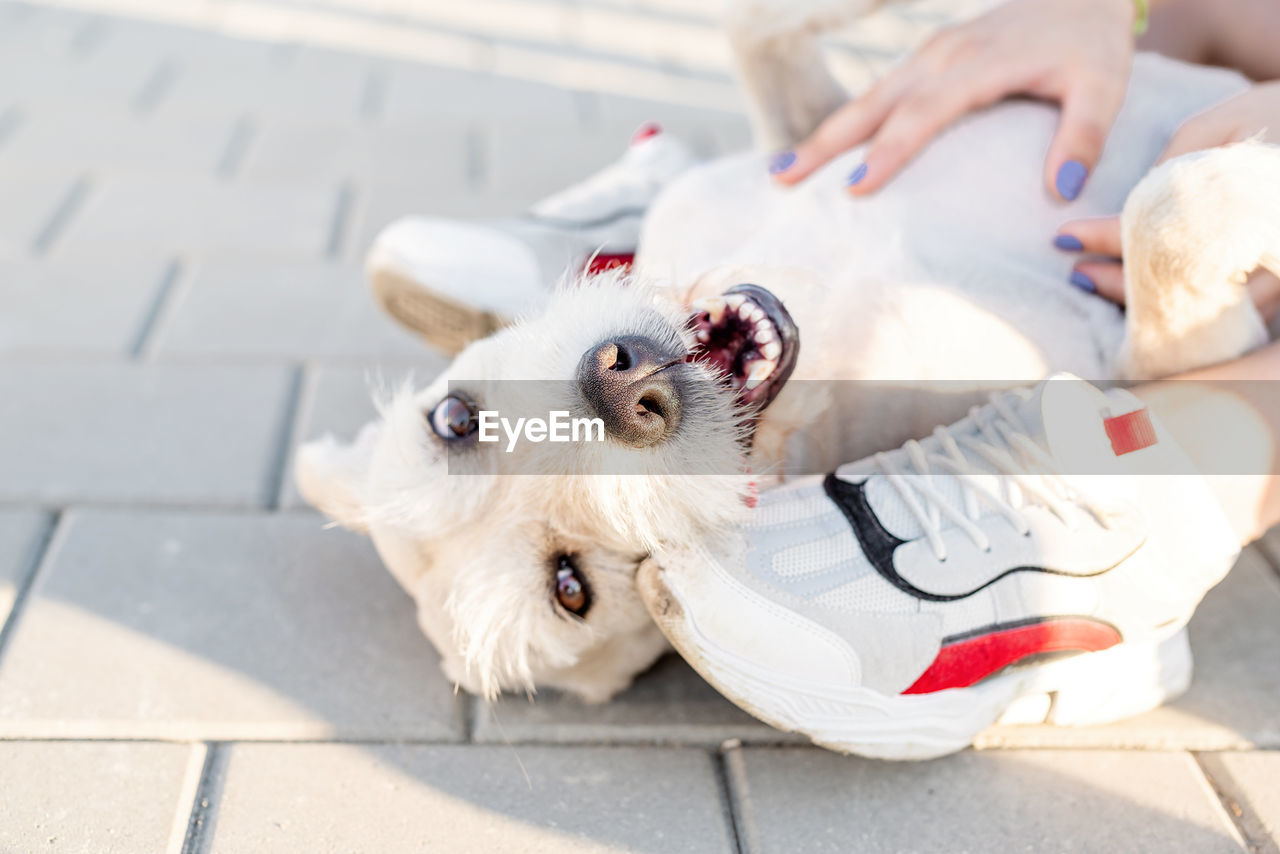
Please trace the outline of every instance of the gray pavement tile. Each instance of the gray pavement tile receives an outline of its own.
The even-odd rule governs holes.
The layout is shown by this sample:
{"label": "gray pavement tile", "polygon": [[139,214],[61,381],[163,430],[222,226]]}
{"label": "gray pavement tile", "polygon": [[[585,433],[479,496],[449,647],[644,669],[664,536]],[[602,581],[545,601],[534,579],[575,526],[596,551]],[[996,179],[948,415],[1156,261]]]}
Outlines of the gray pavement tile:
{"label": "gray pavement tile", "polygon": [[190,808],[183,800],[192,793],[184,786],[193,750],[191,745],[148,743],[0,742],[0,791],[5,795],[0,811],[0,852],[127,854],[171,850],[176,818]]}
{"label": "gray pavement tile", "polygon": [[308,369],[300,396],[294,445],[291,449],[280,495],[280,506],[286,510],[307,507],[299,493],[293,475],[293,459],[298,443],[323,437],[330,434],[344,441],[352,441],[363,426],[376,418],[375,397],[397,388],[411,377],[416,387],[422,388],[448,364],[447,358],[432,351],[423,344],[420,357],[413,362],[385,362],[358,367],[321,367]]}
{"label": "gray pavement tile", "polygon": [[620,130],[647,122],[656,122],[669,132],[677,134],[703,156],[730,153],[748,148],[751,144],[750,126],[745,111],[745,103],[738,100],[726,104],[719,110],[614,94],[598,94],[590,110],[591,120],[605,128],[611,127]]}
{"label": "gray pavement tile", "polygon": [[44,41],[42,37],[22,37],[17,43],[0,46],[0,99],[12,98],[31,110],[50,110],[110,105],[126,107],[133,103],[158,71],[165,49],[165,42],[154,42],[145,49],[120,45],[114,37],[123,27],[117,22],[111,22],[101,44],[86,53],[73,54],[61,33],[51,41]]}
{"label": "gray pavement tile", "polygon": [[290,116],[316,119],[353,120],[359,117],[369,70],[368,58],[285,44],[229,39],[220,45],[209,45],[200,53],[183,55],[173,81],[161,97],[156,109],[159,114],[179,114],[193,111],[246,113],[259,118]]}
{"label": "gray pavement tile", "polygon": [[629,689],[605,704],[589,704],[555,691],[542,691],[532,700],[508,694],[493,703],[474,698],[474,737],[477,741],[502,743],[539,742],[651,742],[715,746],[731,738],[750,743],[805,743],[806,738],[781,732],[751,718],[717,693],[675,654],[662,658],[652,670],[640,676]]}
{"label": "gray pavement tile", "polygon": [[331,183],[347,181],[362,185],[371,184],[410,185],[427,197],[443,193],[456,194],[467,191],[471,126],[457,122],[436,122],[420,127],[387,128],[378,126],[358,126],[351,123],[307,123],[270,120],[255,129],[239,175],[246,181],[325,181]]}
{"label": "gray pavement tile", "polygon": [[978,737],[980,747],[1100,747],[1168,749],[1173,748],[1209,750],[1280,746],[1280,658],[1275,651],[1280,648],[1280,581],[1257,549],[1248,549],[1225,580],[1208,593],[1189,626],[1195,662],[1195,675],[1188,693],[1172,703],[1130,720],[1094,727],[1008,726],[994,728]]}
{"label": "gray pavement tile", "polygon": [[168,261],[142,253],[111,253],[72,261],[0,261],[0,304],[6,307],[0,315],[0,355],[27,354],[32,353],[66,355],[93,353],[127,354],[134,349],[167,277]]}
{"label": "gray pavement tile", "polygon": [[857,759],[815,749],[744,749],[729,754],[730,788],[736,795],[740,835],[747,852],[800,851],[811,852],[1024,851],[1047,852],[1109,851],[1142,852],[1242,852],[1237,833],[1189,754],[1085,751],[968,752],[929,762],[895,763]]}
{"label": "gray pavement tile", "polygon": [[408,852],[618,852],[727,852],[734,849],[711,756],[700,751],[611,748],[544,748],[238,744],[231,747],[214,785],[222,791],[206,821],[205,852],[281,851]]}
{"label": "gray pavement tile", "polygon": [[22,173],[66,167],[101,173],[142,172],[157,174],[190,173],[211,175],[219,164],[233,132],[233,121],[225,116],[200,116],[178,117],[142,115],[127,107],[103,107],[69,110],[36,108],[24,110],[22,120],[0,150],[0,172]]}
{"label": "gray pavement tile", "polygon": [[416,625],[413,605],[381,566],[366,538],[328,528],[314,516],[73,510],[66,517],[7,644],[0,673],[0,737],[66,737],[228,739],[457,739],[462,735],[461,702],[438,669],[436,654]]}
{"label": "gray pavement tile", "polygon": [[4,626],[23,582],[34,569],[38,551],[48,524],[46,515],[36,510],[22,509],[0,509],[0,629]]}
{"label": "gray pavement tile", "polygon": [[1200,760],[1211,781],[1222,795],[1228,808],[1241,826],[1247,841],[1258,854],[1275,854],[1280,851],[1280,752],[1223,752],[1202,754]]}
{"label": "gray pavement tile", "polygon": [[376,307],[359,268],[314,261],[284,261],[210,258],[193,264],[149,350],[155,356],[273,359],[376,357],[382,355],[412,357],[421,356],[427,347],[385,315]]}
{"label": "gray pavement tile", "polygon": [[266,255],[320,257],[330,243],[339,196],[336,187],[315,183],[232,185],[208,177],[113,176],[94,183],[87,199],[54,244],[54,252],[66,258],[81,252],[104,251],[112,247],[146,247],[164,252],[253,252]]}
{"label": "gray pavement tile", "polygon": [[523,118],[562,121],[568,127],[578,122],[580,110],[580,94],[566,89],[512,77],[402,63],[389,66],[380,119],[387,124],[409,123],[420,124],[448,117],[475,120],[494,118],[509,120]]}
{"label": "gray pavement tile", "polygon": [[5,441],[0,448],[0,500],[50,504],[73,502],[151,502],[256,507],[274,495],[276,470],[287,425],[286,416],[293,387],[293,372],[284,367],[165,366],[138,364],[51,364],[0,363],[0,423],[4,423]]}
{"label": "gray pavement tile", "polygon": [[426,215],[472,220],[515,215],[525,210],[540,197],[539,193],[527,189],[521,193],[511,189],[463,191],[452,193],[433,192],[430,188],[408,184],[379,184],[359,194],[352,211],[353,226],[343,258],[354,263],[362,260],[378,231],[395,220],[406,215]]}
{"label": "gray pavement tile", "polygon": [[0,175],[0,259],[19,258],[29,254],[46,227],[68,197],[76,183],[76,176],[67,171],[56,174],[24,175]]}

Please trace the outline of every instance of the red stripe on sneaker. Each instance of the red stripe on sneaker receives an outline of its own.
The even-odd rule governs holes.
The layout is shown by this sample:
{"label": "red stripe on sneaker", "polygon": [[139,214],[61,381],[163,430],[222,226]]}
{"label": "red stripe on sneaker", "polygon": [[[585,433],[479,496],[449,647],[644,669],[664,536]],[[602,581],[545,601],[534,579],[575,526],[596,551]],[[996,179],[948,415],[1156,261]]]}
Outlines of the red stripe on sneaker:
{"label": "red stripe on sneaker", "polygon": [[591,275],[619,268],[629,268],[634,259],[634,253],[605,254],[601,253],[594,256],[585,267],[584,273]]}
{"label": "red stripe on sneaker", "polygon": [[1116,628],[1106,623],[1083,617],[1063,617],[1005,627],[995,627],[990,631],[945,644],[931,665],[903,694],[923,694],[953,688],[968,687],[993,674],[1028,657],[1046,653],[1067,651],[1088,652],[1104,650],[1121,642],[1122,637]]}
{"label": "red stripe on sneaker", "polygon": [[1157,443],[1155,429],[1147,409],[1143,408],[1129,413],[1104,419],[1104,426],[1115,455],[1119,456],[1147,448]]}
{"label": "red stripe on sneaker", "polygon": [[629,144],[633,145],[656,136],[662,133],[662,128],[657,122],[644,122],[633,134]]}

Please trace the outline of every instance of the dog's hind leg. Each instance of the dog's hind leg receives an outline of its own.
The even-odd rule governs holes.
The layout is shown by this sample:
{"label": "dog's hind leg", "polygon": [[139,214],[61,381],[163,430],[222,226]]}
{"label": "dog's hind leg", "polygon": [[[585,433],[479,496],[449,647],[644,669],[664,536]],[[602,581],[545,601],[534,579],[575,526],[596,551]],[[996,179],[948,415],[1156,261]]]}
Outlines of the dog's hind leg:
{"label": "dog's hind leg", "polygon": [[874,11],[884,0],[728,0],[725,22],[740,81],[748,98],[757,145],[773,150],[781,149],[807,136],[837,107],[846,101],[849,96],[828,70],[818,39],[819,34]]}
{"label": "dog's hind leg", "polygon": [[1268,333],[1244,285],[1249,274],[1261,267],[1280,275],[1280,146],[1246,142],[1185,155],[1153,169],[1129,195],[1122,217],[1127,323],[1114,374],[1127,379],[1158,378],[1237,357],[1266,342]]}

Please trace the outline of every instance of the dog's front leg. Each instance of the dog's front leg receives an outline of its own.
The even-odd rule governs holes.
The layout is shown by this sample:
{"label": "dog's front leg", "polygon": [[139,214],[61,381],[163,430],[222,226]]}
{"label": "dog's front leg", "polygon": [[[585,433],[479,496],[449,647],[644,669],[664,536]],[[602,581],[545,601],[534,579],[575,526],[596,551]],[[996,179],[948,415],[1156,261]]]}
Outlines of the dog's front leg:
{"label": "dog's front leg", "polygon": [[1127,327],[1115,374],[1124,378],[1143,379],[1160,377],[1235,358],[1267,341],[1268,334],[1244,284],[1249,274],[1260,267],[1280,274],[1280,146],[1249,142],[1184,155],[1153,170],[1130,194],[1121,217],[1126,284]]}
{"label": "dog's front leg", "polygon": [[771,151],[784,148],[808,136],[832,111],[847,100],[848,94],[827,69],[817,35],[874,11],[884,0],[728,0],[726,26],[742,87],[747,95],[757,144]]}

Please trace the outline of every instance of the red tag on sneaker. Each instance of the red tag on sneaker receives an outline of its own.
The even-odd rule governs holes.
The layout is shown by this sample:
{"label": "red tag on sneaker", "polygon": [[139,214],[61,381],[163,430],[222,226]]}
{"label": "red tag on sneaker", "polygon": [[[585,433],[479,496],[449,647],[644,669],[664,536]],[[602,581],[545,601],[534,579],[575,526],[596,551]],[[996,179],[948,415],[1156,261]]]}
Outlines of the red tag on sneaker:
{"label": "red tag on sneaker", "polygon": [[629,143],[633,145],[658,135],[662,132],[661,126],[655,122],[646,122],[639,127],[634,133]]}
{"label": "red tag on sneaker", "polygon": [[592,257],[584,269],[584,273],[592,275],[619,268],[629,268],[634,259],[634,253],[626,253],[608,254],[600,253]]}
{"label": "red tag on sneaker", "polygon": [[1155,445],[1157,441],[1155,430],[1147,409],[1143,408],[1129,413],[1104,419],[1104,426],[1111,443],[1115,455],[1119,456],[1134,452]]}

